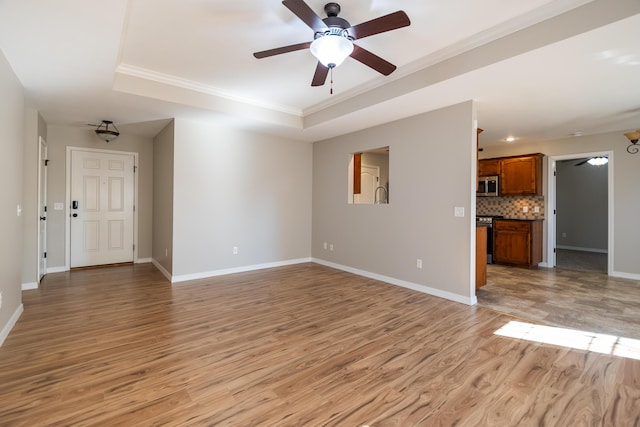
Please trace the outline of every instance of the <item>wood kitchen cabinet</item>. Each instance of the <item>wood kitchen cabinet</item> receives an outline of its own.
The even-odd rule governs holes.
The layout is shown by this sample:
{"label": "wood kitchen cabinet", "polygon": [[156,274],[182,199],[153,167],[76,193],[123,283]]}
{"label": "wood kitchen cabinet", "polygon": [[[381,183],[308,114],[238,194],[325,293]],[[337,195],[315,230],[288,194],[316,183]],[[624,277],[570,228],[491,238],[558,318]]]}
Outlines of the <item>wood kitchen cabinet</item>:
{"label": "wood kitchen cabinet", "polygon": [[502,158],[500,159],[500,196],[526,195],[542,196],[542,154],[532,154],[530,155]]}
{"label": "wood kitchen cabinet", "polygon": [[487,232],[488,228],[484,226],[476,226],[476,290],[485,285],[487,281]]}
{"label": "wood kitchen cabinet", "polygon": [[495,158],[493,159],[483,159],[478,162],[478,176],[496,176],[500,175],[500,158]]}
{"label": "wood kitchen cabinet", "polygon": [[499,263],[521,266],[530,268],[535,267],[542,261],[542,220],[519,220],[495,219],[493,223],[493,229],[494,237],[493,242],[494,246],[493,255],[494,262]]}

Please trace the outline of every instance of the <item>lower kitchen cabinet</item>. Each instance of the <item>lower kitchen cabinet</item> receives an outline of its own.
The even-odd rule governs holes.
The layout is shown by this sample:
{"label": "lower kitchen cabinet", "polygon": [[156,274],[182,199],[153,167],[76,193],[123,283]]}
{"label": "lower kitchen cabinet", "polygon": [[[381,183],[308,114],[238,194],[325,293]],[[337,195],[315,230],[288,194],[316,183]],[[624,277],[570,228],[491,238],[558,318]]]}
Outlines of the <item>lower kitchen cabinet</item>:
{"label": "lower kitchen cabinet", "polygon": [[495,219],[493,223],[494,243],[493,259],[495,263],[507,264],[528,267],[536,267],[542,260],[542,220],[521,220]]}

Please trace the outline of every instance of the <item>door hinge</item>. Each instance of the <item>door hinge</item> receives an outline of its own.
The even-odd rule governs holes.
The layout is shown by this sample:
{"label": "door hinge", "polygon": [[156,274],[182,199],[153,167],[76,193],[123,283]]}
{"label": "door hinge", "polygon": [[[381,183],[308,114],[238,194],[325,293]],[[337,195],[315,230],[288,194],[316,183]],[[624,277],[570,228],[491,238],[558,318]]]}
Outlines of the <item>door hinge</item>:
{"label": "door hinge", "polygon": [[137,170],[137,166],[135,164],[133,167],[133,171],[135,174]]}
{"label": "door hinge", "polygon": [[47,252],[44,252],[44,257],[46,260],[47,256]]}
{"label": "door hinge", "polygon": [[133,244],[133,249],[135,252],[135,244]]}
{"label": "door hinge", "polygon": [[47,159],[44,160],[44,165],[47,166],[48,166],[49,160]]}
{"label": "door hinge", "polygon": [[554,178],[556,175],[556,171],[553,172]]}
{"label": "door hinge", "polygon": [[44,212],[47,212],[47,206],[44,206]]}

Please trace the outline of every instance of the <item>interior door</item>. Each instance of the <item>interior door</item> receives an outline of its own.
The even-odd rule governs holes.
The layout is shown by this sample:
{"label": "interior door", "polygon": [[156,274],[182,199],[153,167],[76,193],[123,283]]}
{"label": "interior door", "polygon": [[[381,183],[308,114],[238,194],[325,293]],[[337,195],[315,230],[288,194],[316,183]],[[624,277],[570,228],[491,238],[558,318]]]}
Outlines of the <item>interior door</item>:
{"label": "interior door", "polygon": [[39,138],[38,181],[38,208],[39,222],[38,245],[38,281],[42,280],[47,271],[47,260],[46,256],[47,248],[47,179],[48,149],[45,139]]}
{"label": "interior door", "polygon": [[128,262],[132,262],[134,254],[134,171],[135,160],[133,155],[77,150],[72,150],[71,155],[71,197],[70,268]]}

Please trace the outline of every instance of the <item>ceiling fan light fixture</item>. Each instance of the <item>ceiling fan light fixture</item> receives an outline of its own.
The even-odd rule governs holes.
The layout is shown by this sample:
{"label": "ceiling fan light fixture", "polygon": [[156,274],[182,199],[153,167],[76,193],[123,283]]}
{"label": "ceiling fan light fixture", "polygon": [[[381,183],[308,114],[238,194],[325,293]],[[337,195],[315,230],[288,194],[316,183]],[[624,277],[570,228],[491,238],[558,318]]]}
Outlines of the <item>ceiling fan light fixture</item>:
{"label": "ceiling fan light fixture", "polygon": [[354,47],[346,31],[340,28],[332,28],[328,33],[318,33],[315,39],[310,46],[310,51],[318,60],[321,63],[328,68],[333,68],[339,66],[353,51]]}
{"label": "ceiling fan light fixture", "polygon": [[591,158],[586,162],[593,166],[602,166],[608,163],[608,158],[606,157],[595,157]]}
{"label": "ceiling fan light fixture", "polygon": [[107,143],[117,138],[120,134],[117,128],[112,121],[102,120],[102,122],[95,130],[96,135],[100,138]]}

